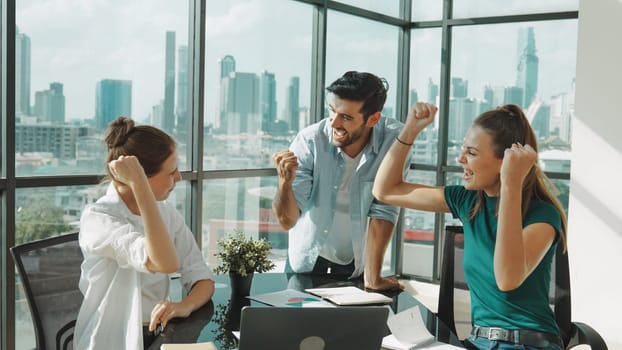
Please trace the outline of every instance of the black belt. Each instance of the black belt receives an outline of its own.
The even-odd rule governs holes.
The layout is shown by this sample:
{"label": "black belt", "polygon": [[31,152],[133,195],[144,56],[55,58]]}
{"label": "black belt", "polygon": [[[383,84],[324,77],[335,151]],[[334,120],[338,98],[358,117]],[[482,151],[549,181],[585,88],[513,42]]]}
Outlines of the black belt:
{"label": "black belt", "polygon": [[550,333],[527,330],[508,330],[496,327],[486,327],[474,326],[470,334],[492,340],[503,341],[537,347],[546,347],[551,344],[555,344],[559,345],[561,349],[564,349],[563,343],[560,337]]}

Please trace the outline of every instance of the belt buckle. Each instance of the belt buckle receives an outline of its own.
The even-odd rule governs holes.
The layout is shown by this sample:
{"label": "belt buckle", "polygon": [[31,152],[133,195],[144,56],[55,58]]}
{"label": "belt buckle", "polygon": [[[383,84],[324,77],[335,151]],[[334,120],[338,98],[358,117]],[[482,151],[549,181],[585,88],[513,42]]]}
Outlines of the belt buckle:
{"label": "belt buckle", "polygon": [[488,333],[487,337],[490,341],[491,340],[509,341],[509,331],[502,328],[492,327],[488,328]]}

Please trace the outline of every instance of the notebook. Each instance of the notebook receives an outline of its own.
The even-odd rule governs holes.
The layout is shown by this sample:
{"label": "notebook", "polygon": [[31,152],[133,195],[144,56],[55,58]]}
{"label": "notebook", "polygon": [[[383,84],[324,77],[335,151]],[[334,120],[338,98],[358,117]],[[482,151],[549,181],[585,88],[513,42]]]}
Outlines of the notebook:
{"label": "notebook", "polygon": [[248,296],[252,300],[258,301],[264,304],[274,306],[303,307],[335,307],[334,304],[327,302],[316,296],[296,290],[289,289],[279,291]]}
{"label": "notebook", "polygon": [[353,286],[348,286],[344,287],[314,288],[304,290],[307,292],[332,302],[338,305],[354,305],[375,304],[392,303],[392,299],[382,294],[374,292],[368,292]]}
{"label": "notebook", "polygon": [[363,350],[376,350],[380,349],[383,336],[388,334],[387,321],[389,311],[387,307],[381,306],[317,308],[267,307],[247,307],[242,308],[240,328],[239,350],[255,350],[260,349],[283,350],[290,350],[294,349],[307,350],[352,349]]}

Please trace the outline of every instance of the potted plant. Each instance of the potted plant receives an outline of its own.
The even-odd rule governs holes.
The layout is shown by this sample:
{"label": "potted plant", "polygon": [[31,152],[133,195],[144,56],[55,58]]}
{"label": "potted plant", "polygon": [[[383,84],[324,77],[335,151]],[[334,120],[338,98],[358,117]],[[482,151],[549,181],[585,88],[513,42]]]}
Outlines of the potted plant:
{"label": "potted plant", "polygon": [[272,269],[276,266],[269,258],[271,247],[271,243],[264,239],[255,239],[248,237],[241,231],[235,230],[234,233],[229,233],[224,237],[218,240],[217,243],[219,250],[215,255],[219,259],[220,263],[213,271],[218,274],[225,273],[229,273],[231,284],[232,293],[238,295],[249,295],[253,274],[255,272],[262,273]]}

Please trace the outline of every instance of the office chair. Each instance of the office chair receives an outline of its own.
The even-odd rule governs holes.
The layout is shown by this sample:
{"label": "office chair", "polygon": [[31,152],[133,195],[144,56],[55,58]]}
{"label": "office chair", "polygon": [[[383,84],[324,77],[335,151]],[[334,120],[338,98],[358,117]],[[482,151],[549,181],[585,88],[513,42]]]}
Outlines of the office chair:
{"label": "office chair", "polygon": [[80,268],[83,257],[78,242],[78,232],[27,243],[10,248],[27,300],[31,313],[35,331],[37,350],[48,350],[53,349],[60,350],[72,349],[73,329],[83,298],[78,286],[81,271]]}
{"label": "office chair", "polygon": [[[551,271],[552,284],[551,282],[550,300],[565,348],[569,349],[581,344],[589,345],[594,350],[608,350],[607,346],[599,333],[585,323],[571,321],[571,300],[568,253],[563,251],[563,244],[558,244],[556,250]],[[455,257],[463,248],[464,233],[461,226],[446,226],[443,249],[438,306],[438,317],[457,335],[454,316],[454,288],[468,289],[462,267],[462,256],[459,261]]]}

